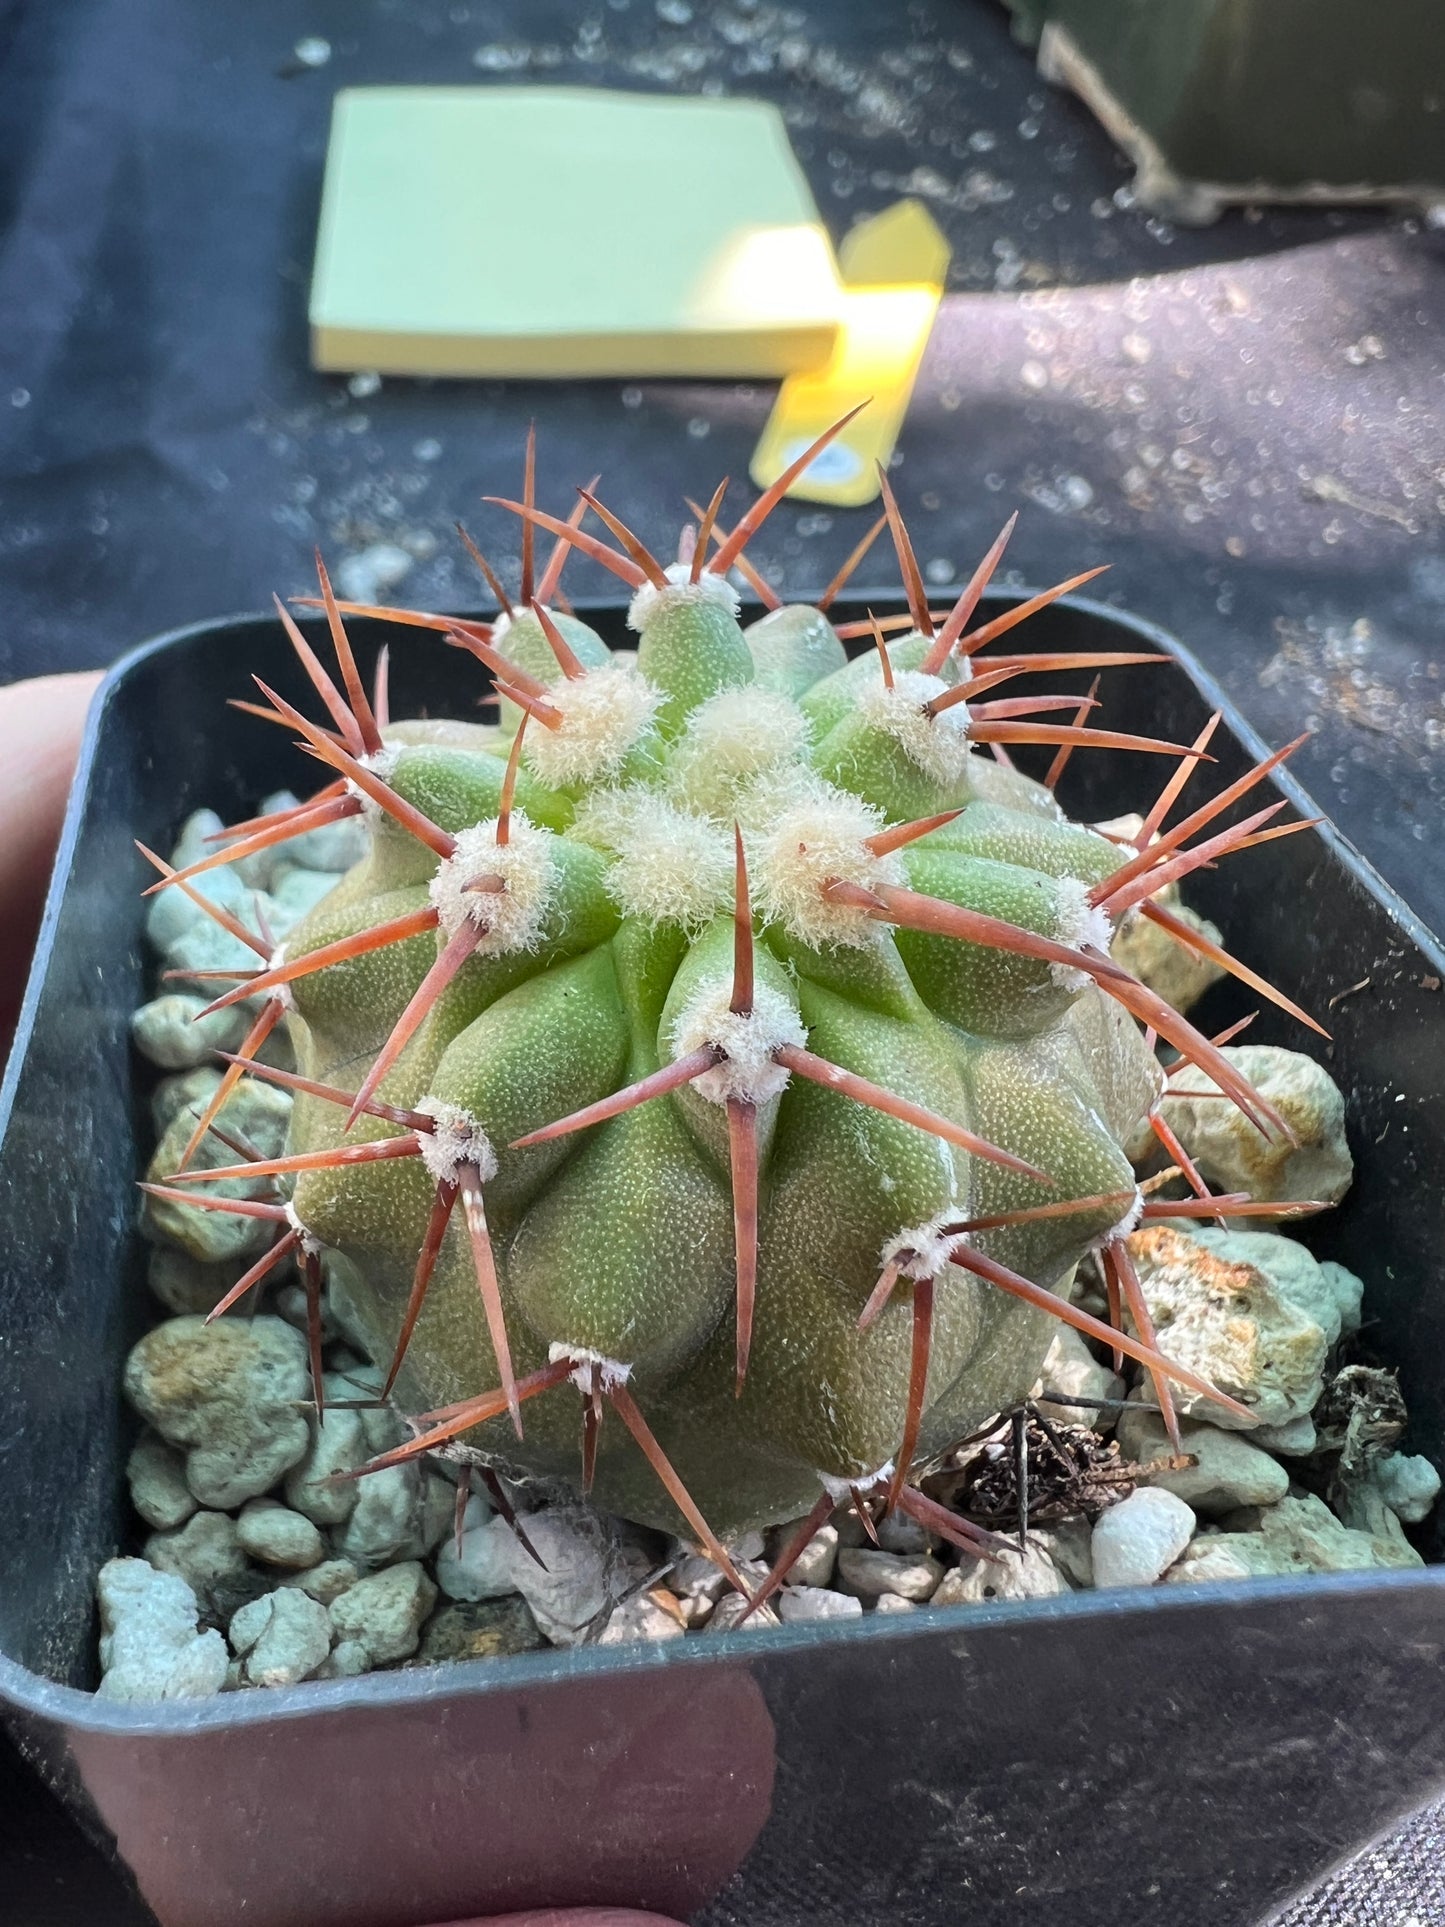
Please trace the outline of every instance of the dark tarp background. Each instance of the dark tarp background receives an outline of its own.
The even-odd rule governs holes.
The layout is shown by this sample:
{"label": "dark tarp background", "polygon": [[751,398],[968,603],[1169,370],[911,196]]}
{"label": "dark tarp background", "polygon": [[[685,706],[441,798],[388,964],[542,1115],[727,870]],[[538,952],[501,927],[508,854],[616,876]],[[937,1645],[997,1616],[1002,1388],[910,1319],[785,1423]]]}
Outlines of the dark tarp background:
{"label": "dark tarp background", "polygon": [[[142,638],[190,619],[266,606],[271,591],[303,588],[315,542],[336,562],[381,541],[418,554],[394,595],[434,607],[474,594],[449,528],[464,515],[490,550],[516,545],[509,517],[477,507],[483,488],[514,487],[526,420],[540,419],[543,483],[555,507],[598,468],[614,507],[660,542],[681,513],[681,496],[731,472],[740,487],[770,393],[730,384],[459,384],[394,381],[363,397],[306,369],[305,299],[330,100],[338,86],[379,81],[559,82],[743,92],[780,101],[824,216],[835,232],[907,191],[921,195],[953,240],[952,290],[924,366],[895,481],[923,558],[939,581],[967,571],[1013,505],[1026,508],[1008,560],[1021,579],[1046,582],[1108,560],[1107,596],[1172,628],[1215,669],[1271,741],[1317,729],[1297,768],[1309,788],[1427,917],[1445,914],[1440,737],[1445,720],[1441,283],[1442,235],[1400,217],[1307,210],[1239,214],[1204,232],[1171,229],[1131,205],[1125,164],[1075,102],[1045,89],[993,0],[687,6],[684,0],[258,0],[195,7],[177,0],[0,0],[0,676],[104,662]],[[780,513],[757,555],[789,591],[819,586],[854,542],[865,512],[825,515],[801,505]],[[290,51],[303,33],[331,41],[329,63],[305,69]]]}
{"label": "dark tarp background", "polygon": [[[462,516],[497,558],[515,551],[515,525],[478,504],[483,489],[513,491],[527,419],[539,419],[543,493],[554,508],[598,468],[611,505],[660,544],[693,494],[730,472],[740,489],[771,391],[732,384],[351,383],[307,370],[305,300],[330,102],[338,86],[379,82],[560,83],[745,93],[778,101],[835,239],[859,215],[917,193],[950,235],[955,262],[893,478],[931,582],[964,576],[1013,506],[1025,508],[1009,559],[1017,581],[1047,582],[1107,560],[1106,598],[1172,628],[1228,685],[1237,703],[1272,742],[1314,730],[1296,765],[1304,783],[1429,922],[1445,922],[1445,648],[1442,235],[1418,216],[1246,210],[1201,233],[1170,228],[1133,204],[1127,165],[1077,104],[1044,88],[993,1],[508,0],[0,0],[0,679],[105,662],[156,631],[306,588],[313,544],[337,564],[392,549],[393,598],[439,608],[476,596],[449,529]],[[27,1924],[132,1919],[59,1821],[17,1789],[0,1798],[0,1892],[20,1882]],[[1445,1920],[1425,1834],[1336,1902],[1291,1915],[1291,1925]],[[820,587],[858,537],[867,513],[783,509],[754,550],[759,566],[789,593]],[[308,68],[292,52],[303,35],[330,41],[330,60]]]}

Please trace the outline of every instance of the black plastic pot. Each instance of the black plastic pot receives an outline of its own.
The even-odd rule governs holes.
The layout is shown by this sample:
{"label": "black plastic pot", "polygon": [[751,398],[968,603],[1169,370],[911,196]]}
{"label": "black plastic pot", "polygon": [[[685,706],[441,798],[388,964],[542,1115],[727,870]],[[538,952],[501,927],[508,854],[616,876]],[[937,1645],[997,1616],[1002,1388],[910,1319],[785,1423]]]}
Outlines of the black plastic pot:
{"label": "black plastic pot", "polygon": [[1432,0],[1395,0],[1389,7],[1363,8],[1353,0],[1009,0],[1018,37],[1039,47],[1039,71],[1079,95],[1136,165],[1135,192],[1157,214],[1191,224],[1214,221],[1228,204],[1266,201],[1434,204],[1445,191],[1445,140],[1438,109],[1440,22]]}
{"label": "black plastic pot", "polygon": [[[126,1025],[145,983],[135,835],[166,848],[182,815],[203,803],[244,814],[264,791],[308,777],[283,734],[224,708],[253,670],[303,700],[278,624],[258,618],[200,625],[137,650],[109,675],[92,714],[19,1037],[3,1092],[0,1176],[0,1697],[30,1757],[109,1834],[164,1927],[396,1927],[536,1903],[626,1903],[727,1923],[1003,1923],[1063,1919],[1073,1927],[1112,1927],[1121,1918],[1205,1927],[1245,1923],[1445,1781],[1445,1572],[1390,1572],[1134,1592],[406,1671],[189,1703],[117,1706],[94,1700],[94,1574],[127,1535],[122,1466],[131,1426],[117,1395],[121,1359],[148,1316],[131,1189],[147,1150]],[[1348,1095],[1358,1182],[1311,1241],[1367,1278],[1372,1345],[1402,1372],[1418,1451],[1445,1448],[1445,1104],[1445,955],[1353,851],[1327,829],[1270,844],[1197,879],[1192,894],[1246,956],[1333,1027],[1332,1069]],[[1035,648],[1162,647],[1181,665],[1108,672],[1106,721],[1187,741],[1213,706],[1227,709],[1213,781],[1226,782],[1263,751],[1208,679],[1166,636],[1101,607],[1060,603],[1026,628]],[[455,712],[468,669],[430,638],[403,637],[393,654],[397,712]],[[1137,803],[1158,773],[1138,760],[1077,754],[1065,778],[1070,809],[1097,817]],[[1302,1045],[1289,1021],[1267,1010],[1254,1035]],[[1202,1014],[1222,1022],[1245,1007],[1222,986]],[[1311,803],[1284,777],[1279,787],[1305,815]],[[592,613],[620,641],[620,610]]]}

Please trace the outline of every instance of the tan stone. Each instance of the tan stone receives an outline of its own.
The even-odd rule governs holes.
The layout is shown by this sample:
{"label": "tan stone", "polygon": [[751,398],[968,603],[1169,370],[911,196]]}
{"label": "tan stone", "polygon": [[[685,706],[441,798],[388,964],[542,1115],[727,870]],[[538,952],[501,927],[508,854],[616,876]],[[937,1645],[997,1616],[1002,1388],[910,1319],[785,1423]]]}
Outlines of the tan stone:
{"label": "tan stone", "polygon": [[[1255,1412],[1261,1422],[1276,1427],[1308,1413],[1320,1395],[1327,1345],[1324,1331],[1251,1263],[1224,1258],[1183,1230],[1153,1222],[1130,1235],[1127,1245],[1136,1265],[1161,1350]],[[1245,1424],[1205,1396],[1174,1387],[1180,1412],[1233,1431]]]}
{"label": "tan stone", "polygon": [[1215,1082],[1192,1065],[1177,1066],[1170,1080],[1173,1087],[1186,1093],[1164,1099],[1163,1114],[1206,1179],[1223,1192],[1245,1191],[1258,1200],[1337,1202],[1352,1182],[1353,1164],[1346,1140],[1344,1098],[1327,1071],[1307,1055],[1273,1046],[1227,1047],[1224,1054],[1288,1123],[1295,1142],[1277,1132],[1267,1137],[1231,1102],[1220,1100]]}

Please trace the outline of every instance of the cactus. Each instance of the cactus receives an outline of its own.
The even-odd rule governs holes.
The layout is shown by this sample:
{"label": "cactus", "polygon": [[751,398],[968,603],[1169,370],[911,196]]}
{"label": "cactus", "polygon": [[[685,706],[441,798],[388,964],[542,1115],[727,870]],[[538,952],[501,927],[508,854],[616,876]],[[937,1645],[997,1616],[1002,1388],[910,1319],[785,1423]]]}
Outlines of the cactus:
{"label": "cactus", "polygon": [[[850,662],[821,605],[784,607],[746,562],[745,547],[820,441],[725,535],[715,495],[667,568],[588,490],[566,522],[537,510],[529,444],[516,598],[469,542],[500,607],[491,624],[337,602],[317,560],[338,675],[331,677],[279,601],[276,607],[327,715],[317,724],[262,683],[263,715],[290,728],[333,778],[309,804],[240,826],[214,855],[152,886],[189,888],[196,873],[347,815],[365,818],[370,852],[279,949],[208,904],[257,953],[258,969],[217,998],[258,1013],[163,1196],[208,1202],[192,1185],[235,1176],[275,1179],[274,1202],[209,1194],[214,1207],[274,1219],[277,1241],[217,1309],[226,1311],[293,1255],[318,1305],[322,1254],[367,1332],[415,1436],[377,1464],[436,1450],[589,1490],[612,1512],[691,1534],[731,1571],[721,1539],[762,1523],[825,1515],[840,1496],[903,1509],[972,1548],[984,1537],[917,1490],[918,1468],[1031,1388],[1058,1319],[1145,1363],[1172,1428],[1171,1380],[1232,1404],[1159,1352],[1122,1236],[1141,1216],[1249,1210],[1247,1201],[1211,1199],[1162,1121],[1153,1036],[1165,1039],[1267,1132],[1284,1126],[1218,1048],[1109,957],[1113,931],[1194,867],[1284,831],[1268,806],[1223,832],[1211,828],[1288,750],[1165,828],[1210,739],[1174,746],[1088,727],[1090,698],[994,694],[1030,674],[1152,660],[1138,655],[982,655],[1020,620],[1089,578],[1080,575],[969,631],[1011,523],[949,612],[934,613],[885,477],[883,495],[910,611],[902,626],[870,622],[871,649]],[[382,657],[374,698],[363,687],[345,630],[348,614],[434,628],[490,672],[502,715],[495,725],[390,722]],[[1070,753],[1097,746],[1175,759],[1134,843],[1124,847],[1065,819],[1052,787]],[[249,1072],[295,1090],[291,1152],[277,1159],[187,1168],[236,1078]],[[613,651],[560,600],[559,577],[576,549],[627,584],[637,652]],[[1122,1147],[1146,1118],[1202,1197],[1196,1205],[1145,1200]],[[1097,1252],[1112,1312],[1106,1323],[1070,1303],[1076,1266]],[[1171,933],[1302,1017],[1278,992],[1175,917]],[[1006,747],[1043,742],[1059,752],[1043,784],[1012,768]],[[290,1024],[299,1071],[254,1061],[271,1028]],[[737,568],[768,610],[740,627]],[[533,552],[539,530],[555,540],[540,577]]]}

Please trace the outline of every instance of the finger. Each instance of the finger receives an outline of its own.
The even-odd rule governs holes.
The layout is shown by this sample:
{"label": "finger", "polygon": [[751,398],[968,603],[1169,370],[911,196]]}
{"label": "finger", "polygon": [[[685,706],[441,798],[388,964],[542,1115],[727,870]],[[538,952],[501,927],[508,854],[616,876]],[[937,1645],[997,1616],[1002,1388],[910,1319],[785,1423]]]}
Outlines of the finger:
{"label": "finger", "polygon": [[82,672],[31,679],[0,689],[0,820],[6,827],[0,843],[0,1058],[13,1027],[63,818],[88,706],[100,677],[99,672]]}

